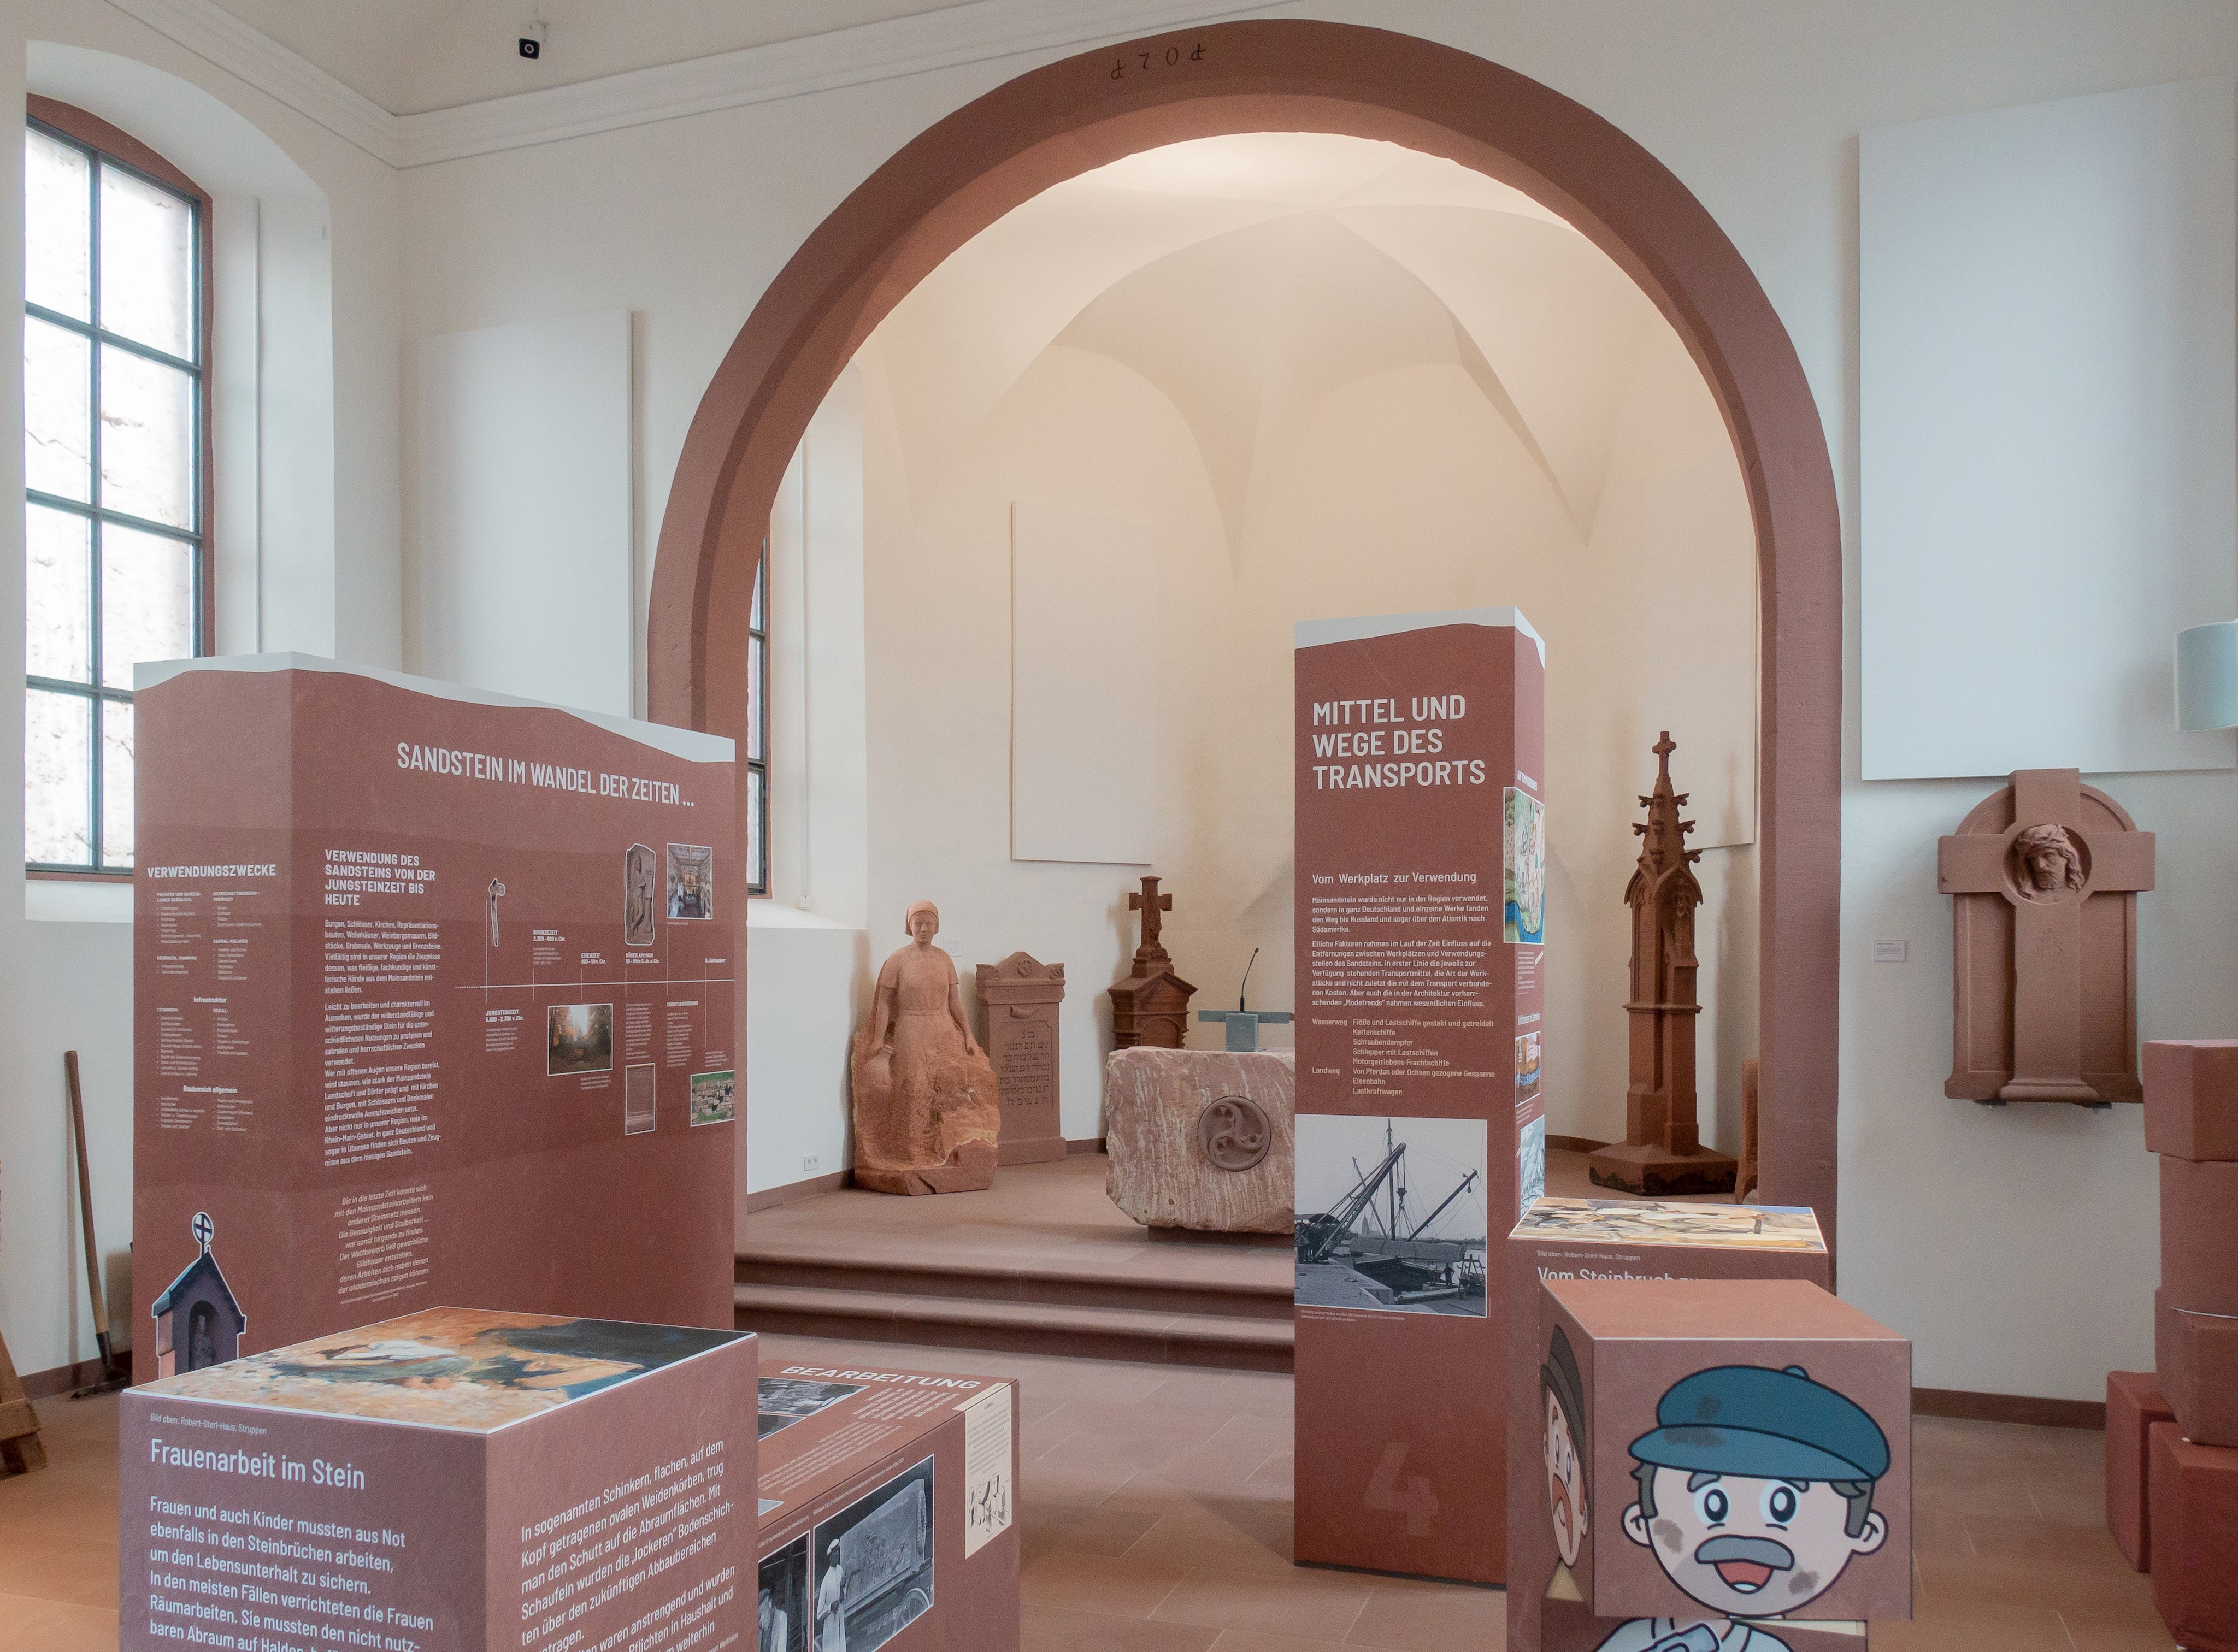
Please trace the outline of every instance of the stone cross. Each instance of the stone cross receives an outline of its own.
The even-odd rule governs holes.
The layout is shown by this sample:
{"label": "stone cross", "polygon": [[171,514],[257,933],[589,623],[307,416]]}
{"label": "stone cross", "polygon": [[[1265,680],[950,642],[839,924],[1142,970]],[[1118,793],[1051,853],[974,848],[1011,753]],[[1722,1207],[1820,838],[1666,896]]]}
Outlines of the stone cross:
{"label": "stone cross", "polygon": [[[2155,841],[2102,793],[2081,786],[2075,769],[2016,771],[2009,790],[1985,800],[1939,846],[1939,889],[1958,897],[1958,1049],[1947,1094],[1980,1100],[2068,1100],[2090,1106],[2136,1098],[2134,1076],[2135,894],[2155,887]],[[2003,1062],[1984,1046],[1983,1028],[2002,1019],[2010,1041]],[[1970,915],[1990,918],[2002,910],[2010,926],[2010,950],[1998,943],[2005,924],[1970,924]],[[2085,1047],[2091,1028],[2119,1028],[2107,1048]],[[1998,1016],[1996,999],[2010,981],[2009,1020]],[[1990,1094],[1989,1079],[2001,1065],[2006,1069]],[[2119,905],[2122,915],[2093,917]]]}
{"label": "stone cross", "polygon": [[1141,911],[1142,943],[1135,952],[1135,975],[1150,974],[1150,967],[1170,965],[1170,957],[1161,943],[1162,914],[1173,909],[1173,895],[1158,892],[1159,876],[1142,876],[1140,893],[1130,893],[1128,899],[1129,911]]}

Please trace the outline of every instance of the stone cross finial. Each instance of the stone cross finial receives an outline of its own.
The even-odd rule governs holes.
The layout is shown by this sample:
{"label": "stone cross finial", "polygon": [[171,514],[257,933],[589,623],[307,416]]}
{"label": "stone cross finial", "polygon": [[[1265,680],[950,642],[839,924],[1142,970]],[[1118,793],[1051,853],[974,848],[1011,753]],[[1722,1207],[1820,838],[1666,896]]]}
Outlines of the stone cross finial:
{"label": "stone cross finial", "polygon": [[1136,975],[1146,974],[1145,964],[1169,964],[1169,955],[1161,944],[1162,914],[1173,909],[1173,895],[1158,892],[1159,877],[1153,876],[1142,878],[1140,893],[1130,893],[1128,898],[1129,910],[1142,912],[1142,942],[1135,953]]}

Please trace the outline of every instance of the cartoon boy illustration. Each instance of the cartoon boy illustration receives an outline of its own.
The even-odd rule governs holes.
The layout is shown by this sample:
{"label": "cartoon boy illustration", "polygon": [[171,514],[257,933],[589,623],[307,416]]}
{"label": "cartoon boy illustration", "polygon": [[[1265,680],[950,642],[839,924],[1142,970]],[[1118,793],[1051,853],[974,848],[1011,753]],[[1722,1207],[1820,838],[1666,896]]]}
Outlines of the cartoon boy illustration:
{"label": "cartoon boy illustration", "polygon": [[1876,1486],[1891,1462],[1886,1437],[1864,1409],[1794,1365],[1780,1370],[1730,1365],[1694,1372],[1672,1385],[1659,1401],[1656,1429],[1632,1443],[1639,1498],[1622,1517],[1626,1536],[1652,1551],[1669,1579],[1712,1616],[1701,1619],[1637,1619],[1624,1623],[1602,1642],[1600,1652],[1651,1652],[1667,1647],[1722,1652],[1772,1652],[1787,1645],[1756,1622],[1793,1612],[1831,1589],[1853,1556],[1877,1551],[1888,1536],[1886,1521],[1871,1508]]}
{"label": "cartoon boy illustration", "polygon": [[1553,1331],[1546,1360],[1539,1371],[1543,1410],[1542,1459],[1547,1479],[1553,1530],[1560,1559],[1546,1592],[1549,1597],[1574,1600],[1583,1598],[1571,1570],[1579,1557],[1588,1524],[1585,1419],[1582,1384],[1573,1350],[1563,1329],[1558,1325]]}

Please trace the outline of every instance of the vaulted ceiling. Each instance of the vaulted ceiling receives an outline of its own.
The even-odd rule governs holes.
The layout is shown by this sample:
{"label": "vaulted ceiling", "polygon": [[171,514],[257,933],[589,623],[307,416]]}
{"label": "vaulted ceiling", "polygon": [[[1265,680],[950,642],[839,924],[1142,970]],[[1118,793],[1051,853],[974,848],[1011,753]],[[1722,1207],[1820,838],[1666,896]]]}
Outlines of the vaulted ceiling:
{"label": "vaulted ceiling", "polygon": [[1403,367],[1451,364],[1467,374],[1537,464],[1584,539],[1589,537],[1624,397],[1646,330],[1665,327],[1639,289],[1588,241],[1527,196],[1459,165],[1381,142],[1292,132],[1210,138],[1136,155],[1051,188],[999,221],[947,260],[885,320],[871,342],[886,372],[913,492],[947,467],[1010,387],[1054,344],[1095,351],[1130,367],[1162,391],[1191,427],[1233,541],[1240,539],[1255,473],[1321,396],[1357,380]]}

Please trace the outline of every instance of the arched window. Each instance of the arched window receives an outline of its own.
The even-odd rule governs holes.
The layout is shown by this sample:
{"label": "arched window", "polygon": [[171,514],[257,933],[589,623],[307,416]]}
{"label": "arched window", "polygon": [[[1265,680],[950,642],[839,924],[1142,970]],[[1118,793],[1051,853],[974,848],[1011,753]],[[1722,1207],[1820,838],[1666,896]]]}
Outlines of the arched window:
{"label": "arched window", "polygon": [[133,863],[133,679],[137,663],[204,653],[209,632],[209,196],[175,167],[118,129],[70,106],[33,95],[26,137],[24,381],[26,506],[25,856],[33,871],[128,874]]}

